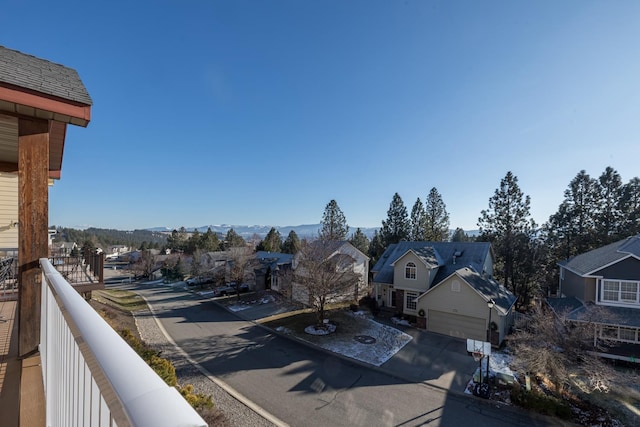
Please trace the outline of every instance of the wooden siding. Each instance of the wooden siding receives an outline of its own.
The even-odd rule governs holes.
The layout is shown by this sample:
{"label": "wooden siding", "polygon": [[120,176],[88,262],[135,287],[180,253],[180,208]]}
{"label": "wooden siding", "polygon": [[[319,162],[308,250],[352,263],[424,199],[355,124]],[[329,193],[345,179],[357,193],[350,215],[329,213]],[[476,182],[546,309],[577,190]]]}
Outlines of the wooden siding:
{"label": "wooden siding", "polygon": [[18,248],[18,225],[12,225],[18,223],[18,175],[4,172],[0,172],[0,252],[12,249],[14,250]]}

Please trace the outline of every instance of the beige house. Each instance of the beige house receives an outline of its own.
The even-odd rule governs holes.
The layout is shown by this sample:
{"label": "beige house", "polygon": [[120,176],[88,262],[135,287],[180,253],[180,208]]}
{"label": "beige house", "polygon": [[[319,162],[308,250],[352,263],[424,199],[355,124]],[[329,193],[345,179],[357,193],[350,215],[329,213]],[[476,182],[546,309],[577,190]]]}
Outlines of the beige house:
{"label": "beige house", "polygon": [[485,340],[490,329],[492,344],[500,345],[512,324],[512,313],[516,297],[493,279],[493,257],[490,244],[485,242],[402,242],[389,246],[372,270],[374,293],[379,306],[414,320],[419,327],[435,332],[455,337]]}
{"label": "beige house", "polygon": [[[333,259],[336,270],[345,273],[354,274],[357,278],[356,284],[350,289],[344,292],[340,291],[332,292],[328,302],[356,301],[367,294],[368,290],[368,282],[369,258],[347,241],[323,242],[319,240],[309,243],[311,250],[306,252],[307,256],[320,257],[324,259]],[[311,300],[315,297],[309,293],[309,287],[304,283],[298,283],[294,280],[291,286],[292,299],[306,305],[312,305]],[[303,249],[294,256],[292,263],[294,277],[304,277],[307,273],[303,271],[301,259],[306,250]],[[336,291],[341,286],[335,286]],[[338,278],[340,274],[334,277]]]}
{"label": "beige house", "polygon": [[[18,175],[13,173],[0,172],[0,255],[4,256],[17,252],[18,246]],[[2,130],[3,124],[3,116],[0,114],[0,131]]]}

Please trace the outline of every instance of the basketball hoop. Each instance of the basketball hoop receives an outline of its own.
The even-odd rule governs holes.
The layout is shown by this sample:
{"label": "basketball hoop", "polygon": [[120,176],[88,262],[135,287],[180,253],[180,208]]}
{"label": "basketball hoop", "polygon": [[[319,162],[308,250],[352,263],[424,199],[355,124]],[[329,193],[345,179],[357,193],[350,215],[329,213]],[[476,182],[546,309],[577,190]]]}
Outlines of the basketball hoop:
{"label": "basketball hoop", "polygon": [[483,358],[483,354],[480,352],[472,352],[472,355],[474,359],[474,361],[478,362]]}

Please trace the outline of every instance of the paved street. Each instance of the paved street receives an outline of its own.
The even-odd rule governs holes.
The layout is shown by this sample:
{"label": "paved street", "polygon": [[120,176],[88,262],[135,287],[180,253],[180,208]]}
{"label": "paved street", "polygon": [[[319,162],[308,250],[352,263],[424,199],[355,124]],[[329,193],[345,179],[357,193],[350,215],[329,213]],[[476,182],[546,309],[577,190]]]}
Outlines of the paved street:
{"label": "paved street", "polygon": [[471,424],[478,426],[546,425],[549,424],[511,409],[436,389],[421,382],[406,381],[383,372],[346,361],[341,358],[276,335],[250,322],[242,320],[209,300],[196,298],[192,294],[167,288],[146,287],[138,289],[152,305],[156,315],[169,335],[194,360],[234,389],[289,425],[400,426],[437,425],[447,426]]}

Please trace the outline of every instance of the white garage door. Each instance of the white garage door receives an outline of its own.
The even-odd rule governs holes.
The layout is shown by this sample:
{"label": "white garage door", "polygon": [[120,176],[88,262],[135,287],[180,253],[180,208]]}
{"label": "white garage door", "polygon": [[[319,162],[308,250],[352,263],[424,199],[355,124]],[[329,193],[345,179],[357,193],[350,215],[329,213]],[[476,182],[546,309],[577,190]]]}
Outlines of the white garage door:
{"label": "white garage door", "polygon": [[465,339],[468,338],[479,340],[486,340],[485,319],[472,317],[451,313],[429,310],[427,322],[427,330],[446,335]]}

